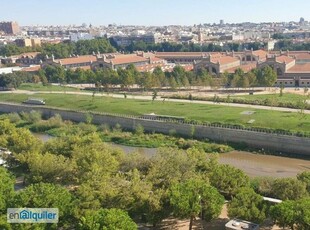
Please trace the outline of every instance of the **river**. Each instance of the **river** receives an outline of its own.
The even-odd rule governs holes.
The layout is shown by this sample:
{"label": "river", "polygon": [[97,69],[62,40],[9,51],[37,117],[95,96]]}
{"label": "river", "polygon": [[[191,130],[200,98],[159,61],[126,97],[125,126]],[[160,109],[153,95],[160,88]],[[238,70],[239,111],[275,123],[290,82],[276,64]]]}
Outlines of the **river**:
{"label": "river", "polygon": [[[239,151],[232,151],[232,152],[220,154],[219,162],[223,164],[228,164],[233,166],[242,170],[251,177],[268,176],[276,178],[291,177],[295,177],[299,173],[305,171],[310,171],[310,161],[308,160],[277,156],[257,154],[249,152]],[[111,145],[122,149],[126,153],[137,151],[141,151],[145,153],[148,157],[153,157],[156,153],[157,149],[155,148],[134,147],[115,144],[111,144]],[[42,134],[34,133],[33,135],[45,142],[52,138],[54,138],[46,134]]]}

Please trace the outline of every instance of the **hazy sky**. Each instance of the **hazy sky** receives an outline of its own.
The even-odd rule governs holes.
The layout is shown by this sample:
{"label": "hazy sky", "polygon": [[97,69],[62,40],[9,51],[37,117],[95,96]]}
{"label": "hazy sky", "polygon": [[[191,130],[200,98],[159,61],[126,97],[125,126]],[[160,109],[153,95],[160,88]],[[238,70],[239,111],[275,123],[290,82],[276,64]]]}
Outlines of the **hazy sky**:
{"label": "hazy sky", "polygon": [[106,25],[114,23],[124,25],[190,25],[204,23],[218,23],[221,18],[229,23],[250,21],[255,22],[299,21],[300,16],[310,21],[309,8],[310,10],[310,0],[14,0],[10,1],[4,0],[0,0],[0,21],[4,21],[13,20],[18,21],[20,25],[63,25],[74,24],[79,25],[83,23],[98,25]]}

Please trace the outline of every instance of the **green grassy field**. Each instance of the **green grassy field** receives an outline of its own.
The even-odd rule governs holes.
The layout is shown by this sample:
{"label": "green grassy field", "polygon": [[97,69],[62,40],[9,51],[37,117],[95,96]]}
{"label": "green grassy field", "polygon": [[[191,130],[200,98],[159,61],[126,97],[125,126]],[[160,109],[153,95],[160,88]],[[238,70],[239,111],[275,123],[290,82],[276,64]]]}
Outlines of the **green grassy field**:
{"label": "green grassy field", "polygon": [[20,87],[17,88],[20,90],[37,91],[80,91],[79,89],[70,87],[63,86],[51,85],[44,86],[40,83],[36,84],[32,83],[23,83],[25,84],[21,84]]}
{"label": "green grassy field", "polygon": [[[259,110],[242,108],[228,107],[220,105],[211,105],[188,103],[165,102],[157,101],[123,99],[119,99],[108,97],[99,97],[91,98],[93,96],[60,94],[35,94],[33,97],[43,98],[48,106],[60,107],[72,109],[93,111],[113,113],[123,114],[138,115],[153,113],[160,115],[164,115],[181,116],[190,119],[202,121],[217,122],[232,124],[241,124],[249,127],[253,126],[277,129],[282,129],[294,131],[310,131],[310,115],[302,115],[298,113],[274,111],[270,110]],[[30,95],[4,93],[6,94],[0,94],[0,101],[17,102],[21,102],[27,99]],[[240,113],[251,110],[256,112],[251,115],[243,115]],[[254,123],[248,125],[247,121],[254,119]]]}
{"label": "green grassy field", "polygon": [[275,94],[271,94],[259,95],[246,95],[230,96],[233,98],[240,98],[250,100],[254,100],[252,101],[259,100],[272,99],[277,101],[278,102],[293,102],[295,103],[305,98],[305,96],[303,95],[294,94],[290,93],[282,93],[284,94],[280,97],[279,93]]}

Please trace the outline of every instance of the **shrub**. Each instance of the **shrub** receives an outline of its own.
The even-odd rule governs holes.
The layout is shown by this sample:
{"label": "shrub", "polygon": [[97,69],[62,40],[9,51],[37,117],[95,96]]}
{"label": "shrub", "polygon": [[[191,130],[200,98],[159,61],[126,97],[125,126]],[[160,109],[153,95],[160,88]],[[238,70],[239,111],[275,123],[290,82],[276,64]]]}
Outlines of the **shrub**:
{"label": "shrub", "polygon": [[144,127],[140,124],[138,124],[135,128],[135,134],[139,135],[143,135],[144,133]]}
{"label": "shrub", "polygon": [[7,116],[11,123],[15,123],[15,124],[20,122],[22,120],[19,114],[17,113],[9,113]]}

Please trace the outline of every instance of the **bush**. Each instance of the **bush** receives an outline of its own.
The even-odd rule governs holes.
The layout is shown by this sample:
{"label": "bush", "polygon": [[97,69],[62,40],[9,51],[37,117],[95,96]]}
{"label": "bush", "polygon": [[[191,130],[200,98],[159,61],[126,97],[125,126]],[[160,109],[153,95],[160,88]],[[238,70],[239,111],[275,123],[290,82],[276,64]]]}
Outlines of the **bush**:
{"label": "bush", "polygon": [[7,116],[11,123],[15,123],[15,124],[20,122],[22,120],[19,114],[17,113],[9,113]]}
{"label": "bush", "polygon": [[20,115],[23,120],[30,123],[34,123],[40,121],[42,119],[42,115],[41,112],[32,110],[30,113],[21,112]]}
{"label": "bush", "polygon": [[143,135],[144,133],[144,127],[140,124],[138,124],[135,128],[135,134],[139,135]]}
{"label": "bush", "polygon": [[169,129],[169,136],[171,136],[176,137],[177,135],[177,133],[175,129],[171,129],[170,131]]}
{"label": "bush", "polygon": [[110,132],[110,128],[108,124],[103,124],[98,127],[98,131],[100,131],[106,134]]}
{"label": "bush", "polygon": [[120,124],[118,123],[114,126],[113,131],[114,132],[122,132],[122,129]]}

